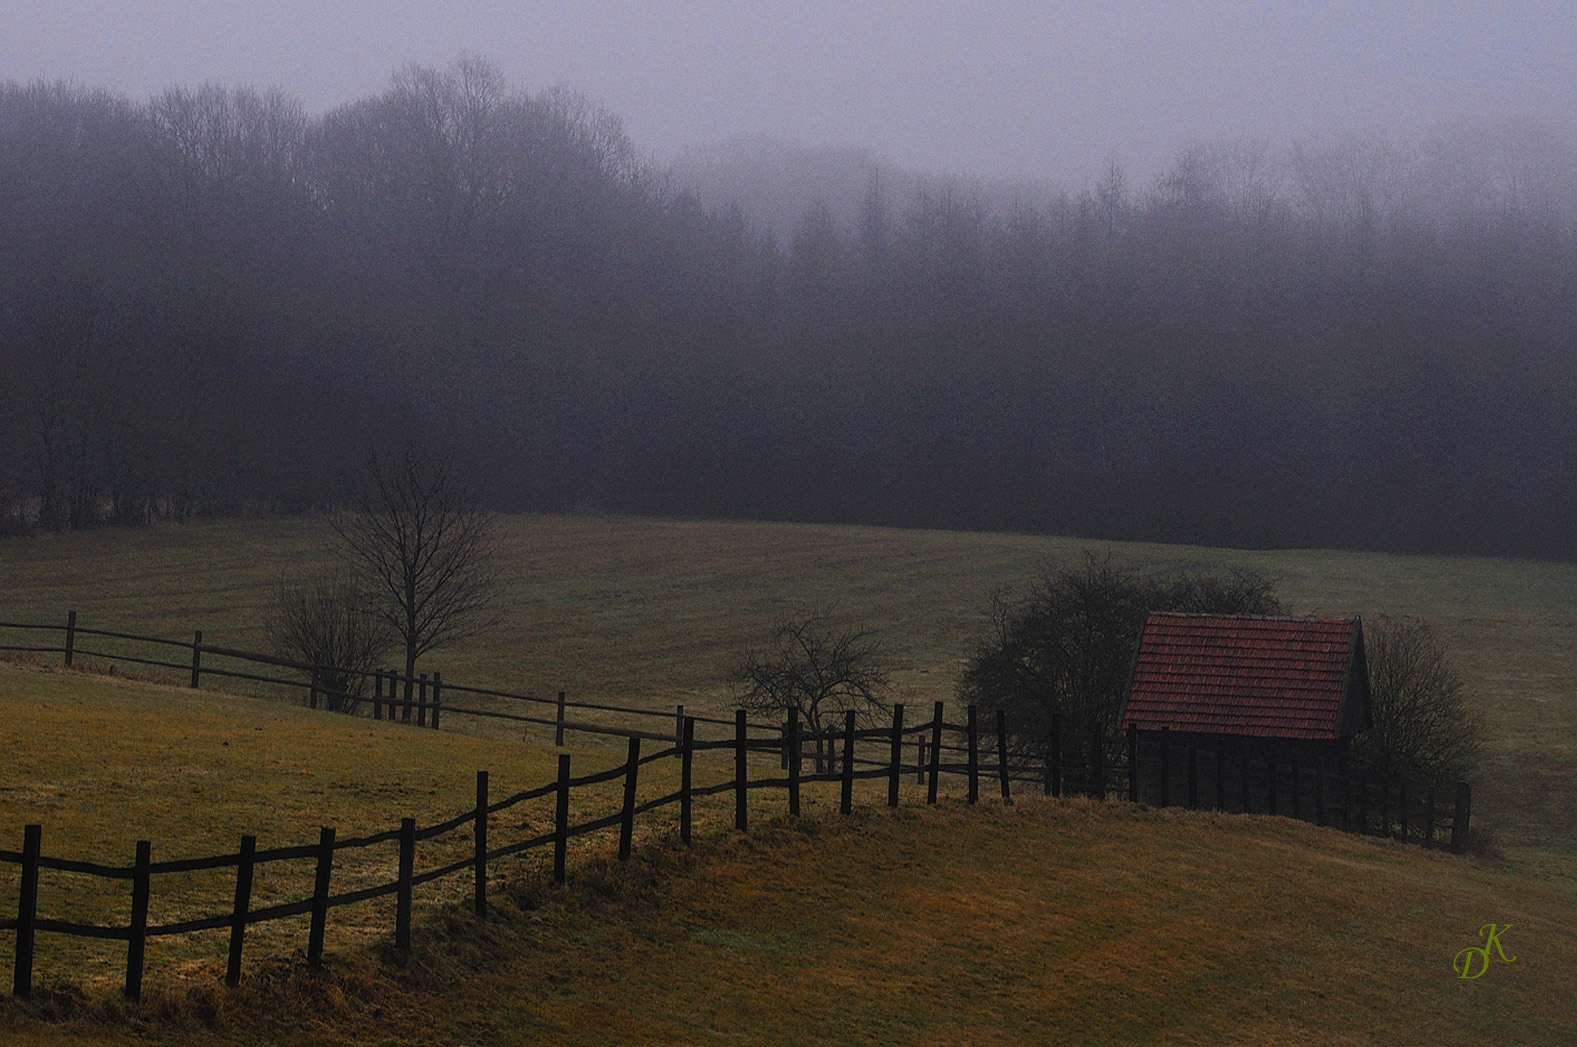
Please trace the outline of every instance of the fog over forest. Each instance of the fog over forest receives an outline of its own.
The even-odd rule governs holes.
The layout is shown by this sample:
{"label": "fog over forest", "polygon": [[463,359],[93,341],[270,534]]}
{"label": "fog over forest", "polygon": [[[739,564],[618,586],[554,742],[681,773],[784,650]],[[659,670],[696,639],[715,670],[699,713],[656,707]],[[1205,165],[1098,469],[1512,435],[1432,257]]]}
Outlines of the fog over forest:
{"label": "fog over forest", "polygon": [[468,57],[445,67],[405,66],[381,93],[314,115],[288,94],[222,87],[165,90],[147,103],[61,81],[0,83],[0,497],[0,529],[53,530],[211,515],[311,512],[338,504],[343,477],[370,445],[409,438],[451,446],[485,472],[499,509],[677,514],[998,529],[1241,546],[1311,546],[1577,558],[1577,140],[1569,127],[1521,119],[1421,128],[1413,135],[1183,143],[1160,176],[1133,178],[1113,159],[1089,186],[964,180],[899,169],[857,149],[817,150],[746,139],[654,164],[614,114],[569,89],[519,91],[488,63]]}

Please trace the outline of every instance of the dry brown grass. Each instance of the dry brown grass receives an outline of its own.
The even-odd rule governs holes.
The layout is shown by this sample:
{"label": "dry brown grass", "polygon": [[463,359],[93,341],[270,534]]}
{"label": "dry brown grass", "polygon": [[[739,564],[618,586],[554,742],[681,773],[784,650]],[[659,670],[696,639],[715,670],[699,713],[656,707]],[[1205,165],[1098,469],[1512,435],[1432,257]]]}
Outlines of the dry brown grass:
{"label": "dry brown grass", "polygon": [[[174,1042],[253,1044],[695,1044],[1315,1044],[1566,1043],[1577,1011],[1577,906],[1568,890],[1462,859],[1275,819],[1234,817],[1023,797],[1013,807],[944,805],[776,821],[748,835],[710,833],[693,852],[653,839],[629,866],[590,855],[567,891],[521,882],[490,926],[476,929],[462,913],[429,926],[410,966],[386,966],[376,957],[341,956],[323,977],[294,974],[226,999],[200,989],[163,1003],[180,1017],[157,1026]],[[1474,982],[1455,977],[1451,960],[1489,920],[1515,925],[1502,939],[1515,963],[1498,963]],[[120,1042],[125,1015],[108,1024],[89,1013],[53,1030],[17,1021],[18,1043]],[[211,1027],[194,1017],[193,1000],[217,999]]]}
{"label": "dry brown grass", "polygon": [[[518,900],[485,932],[446,910],[462,902],[463,882],[427,895],[418,970],[456,988],[441,999],[386,967],[387,914],[374,905],[330,918],[331,973],[307,979],[298,968],[306,921],[285,921],[248,939],[248,990],[230,995],[216,989],[222,941],[165,941],[149,952],[149,1003],[126,1012],[115,1000],[120,950],[46,935],[39,973],[74,971],[43,1005],[78,1017],[52,1026],[6,1002],[0,1020],[7,1045],[128,1040],[144,1025],[173,1042],[300,1043],[732,1042],[751,1043],[1452,1043],[1485,1038],[1555,1044],[1572,1027],[1577,839],[1577,567],[1306,552],[1255,553],[1112,545],[1118,556],[1180,566],[1235,564],[1270,574],[1298,612],[1421,615],[1449,637],[1488,729],[1488,759],[1476,785],[1476,821],[1492,826],[1510,859],[1499,868],[1276,821],[1049,803],[822,818],[735,838],[714,811],[701,850],[685,855],[663,841],[666,822],[645,826],[641,862],[599,866],[607,840],[582,848],[578,888],[546,892],[531,861],[498,869]],[[520,517],[506,523],[509,592],[499,628],[444,657],[445,677],[659,707],[723,708],[722,667],[786,608],[831,601],[884,631],[910,703],[950,696],[959,661],[979,633],[993,588],[1023,581],[1041,560],[1108,546],[1059,539],[756,524]],[[504,737],[471,737],[326,717],[293,705],[0,665],[0,827],[43,821],[46,853],[126,863],[135,838],[154,839],[156,859],[233,849],[240,832],[259,833],[262,845],[309,842],[324,822],[347,834],[386,827],[406,813],[428,823],[468,807],[476,768],[493,772],[495,794],[551,778],[552,751]],[[171,527],[0,543],[0,618],[65,618],[181,637],[201,626],[212,643],[260,646],[259,611],[275,573],[320,555],[321,527],[301,521]],[[1515,923],[1519,961],[1470,984],[1453,979],[1448,962],[1488,920]],[[45,904],[85,915],[124,902],[56,883]],[[174,918],[199,894],[230,890],[222,876],[155,898],[155,920]],[[590,746],[577,771],[617,762],[612,748]],[[345,876],[380,876],[392,853]],[[14,905],[14,884],[3,883],[0,906]]]}
{"label": "dry brown grass", "polygon": [[[7,1044],[122,1043],[148,1032],[175,1043],[1024,1043],[1427,1043],[1505,1034],[1517,1042],[1558,1043],[1577,991],[1577,894],[1566,882],[1290,822],[1023,797],[1014,805],[924,807],[911,784],[905,808],[837,817],[823,795],[799,824],[782,818],[782,797],[753,798],[754,833],[731,833],[726,802],[706,810],[695,851],[674,842],[672,811],[643,821],[634,863],[611,862],[608,837],[577,847],[572,888],[547,887],[541,859],[495,863],[495,920],[480,928],[464,910],[465,878],[423,893],[417,952],[407,961],[389,951],[390,915],[374,904],[331,914],[328,971],[312,976],[300,967],[305,919],[269,924],[250,937],[242,991],[221,988],[223,935],[162,942],[150,951],[146,1002],[117,1001],[122,949],[44,934],[39,1004],[0,1008]],[[0,795],[0,819],[44,821],[47,852],[124,862],[136,837],[153,837],[158,858],[228,850],[240,831],[261,831],[265,844],[306,842],[322,820],[354,833],[383,827],[405,812],[427,823],[467,806],[476,766],[523,785],[548,779],[552,754],[536,747],[319,715],[275,703],[33,669],[0,669],[0,692],[16,769]],[[1453,977],[1450,960],[1487,920],[1517,925],[1508,940],[1519,960],[1469,984]],[[122,921],[124,902],[48,873],[43,911]],[[225,904],[229,878],[158,884],[155,920]],[[392,854],[336,875],[389,876]],[[304,894],[308,870],[275,893]],[[865,803],[880,803],[880,783],[860,786]],[[0,890],[0,905],[15,905],[13,883]],[[643,797],[669,785],[653,773]]]}
{"label": "dry brown grass", "polygon": [[[1475,782],[1479,820],[1494,825],[1511,859],[1547,875],[1566,876],[1577,862],[1577,565],[1299,550],[1256,552],[1097,542],[1047,537],[782,524],[515,516],[504,520],[502,548],[506,590],[500,626],[432,661],[448,679],[620,704],[719,711],[728,705],[723,671],[786,610],[827,603],[880,629],[906,700],[923,704],[951,697],[959,666],[985,627],[992,590],[1024,583],[1040,563],[1096,550],[1160,567],[1241,566],[1267,574],[1296,613],[1412,615],[1429,619],[1449,642],[1487,727],[1485,763]],[[184,639],[201,627],[210,643],[262,647],[261,612],[275,577],[323,559],[327,528],[317,519],[229,522],[111,531],[0,542],[0,619],[60,620],[74,607],[84,621]]]}

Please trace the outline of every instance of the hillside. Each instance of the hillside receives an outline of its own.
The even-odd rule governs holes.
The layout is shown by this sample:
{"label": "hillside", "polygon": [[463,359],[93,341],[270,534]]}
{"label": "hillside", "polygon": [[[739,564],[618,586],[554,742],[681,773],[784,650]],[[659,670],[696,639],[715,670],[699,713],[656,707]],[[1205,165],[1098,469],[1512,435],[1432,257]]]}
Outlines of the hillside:
{"label": "hillside", "polygon": [[[621,704],[720,711],[727,708],[726,669],[742,650],[763,638],[777,617],[819,603],[879,630],[906,702],[950,700],[960,663],[984,634],[993,591],[1025,588],[1041,565],[1107,551],[1125,562],[1184,568],[1248,568],[1270,577],[1294,614],[1420,616],[1438,628],[1463,671],[1472,705],[1484,717],[1487,754],[1475,785],[1475,823],[1491,826],[1514,863],[1570,880],[1577,865],[1577,835],[1571,828],[1577,789],[1577,567],[1526,561],[1419,557],[1307,550],[1260,552],[994,534],[806,525],[556,516],[514,516],[502,521],[500,565],[507,588],[499,626],[430,660],[449,679]],[[326,560],[327,529],[320,519],[193,524],[0,542],[0,621],[58,621],[75,608],[84,623],[183,639],[200,627],[209,643],[265,648],[261,624],[274,580]]]}
{"label": "hillside", "polygon": [[[682,852],[665,813],[639,822],[635,861],[619,867],[604,836],[574,848],[570,889],[546,888],[541,857],[496,862],[497,918],[482,932],[459,908],[466,885],[453,880],[418,897],[417,953],[403,972],[386,967],[390,914],[376,905],[333,913],[325,978],[300,976],[305,919],[266,924],[250,939],[242,991],[219,992],[223,939],[213,934],[154,940],[145,1005],[128,1013],[114,1001],[123,945],[42,936],[43,1011],[73,1011],[66,1025],[46,1025],[7,1000],[0,1021],[8,1046],[138,1042],[148,1032],[173,1043],[1058,1043],[1558,1043],[1577,1022],[1577,838],[1571,831],[1577,570],[1559,565],[1300,551],[1264,553],[946,532],[577,517],[511,517],[503,521],[504,615],[497,629],[443,655],[445,677],[570,690],[578,697],[722,710],[721,668],[780,614],[819,600],[880,628],[909,702],[947,698],[997,587],[1025,585],[1039,564],[1096,550],[1144,564],[1241,566],[1267,574],[1298,613],[1423,616],[1448,637],[1486,727],[1488,753],[1475,788],[1475,824],[1489,827],[1505,859],[1456,858],[1290,822],[1039,799],[926,809],[912,784],[898,813],[866,808],[844,821],[812,798],[805,821],[789,825],[780,802],[764,798],[747,837],[732,833],[726,808],[703,807],[697,848]],[[134,839],[153,839],[156,860],[231,850],[239,833],[257,832],[264,846],[309,843],[321,823],[369,833],[410,814],[426,824],[466,808],[474,769],[489,769],[501,791],[548,781],[555,755],[539,733],[475,736],[316,714],[297,705],[44,667],[0,666],[0,847],[17,847],[23,822],[44,823],[46,854],[124,863]],[[0,620],[57,620],[76,608],[85,622],[256,647],[272,580],[324,557],[318,521],[201,524],[0,543]],[[122,891],[94,892],[70,878],[51,879],[47,903],[83,918],[122,919]],[[1450,964],[1488,922],[1506,925],[1507,962],[1463,982]],[[153,901],[159,919],[229,896],[222,874]],[[618,762],[610,746],[574,750],[583,770]],[[526,810],[502,832],[530,833],[545,814]],[[14,878],[0,882],[0,911],[16,905]],[[644,788],[663,788],[663,764]]]}
{"label": "hillside", "polygon": [[[578,848],[569,889],[548,888],[532,863],[497,862],[495,917],[484,931],[459,910],[426,906],[411,964],[391,966],[385,932],[333,914],[328,972],[314,981],[299,970],[300,925],[261,941],[238,994],[221,990],[222,946],[181,943],[152,958],[149,995],[140,1009],[114,1002],[115,946],[83,947],[77,959],[106,972],[65,1024],[45,1025],[10,1001],[0,1006],[0,1030],[14,1047],[143,1042],[145,1034],[178,1044],[408,1044],[821,1043],[1316,1044],[1563,1043],[1577,1017],[1577,897],[1568,883],[1275,818],[1223,816],[1024,796],[1015,802],[859,809],[851,819],[814,811],[798,824],[764,811],[748,836],[713,822],[687,852],[660,818],[645,829],[629,867],[612,862],[608,842]],[[66,674],[0,670],[0,709],[24,730],[7,738],[35,762],[5,773],[0,818],[43,818],[52,842],[74,857],[119,851],[125,838],[146,833],[166,842],[202,803],[201,826],[160,852],[190,854],[248,824],[284,841],[308,839],[322,817],[367,828],[401,812],[431,813],[460,804],[471,765],[529,777],[540,749],[321,718],[271,704]],[[1452,961],[1487,921],[1513,925],[1502,937],[1507,957],[1471,981],[1453,975]],[[45,1009],[70,1006],[65,949],[53,950]],[[74,724],[72,757],[58,744],[51,762],[30,723]],[[176,725],[186,728],[140,765],[127,754]],[[119,797],[111,828],[94,798]],[[231,764],[219,779],[196,772],[216,759]],[[252,729],[267,743],[224,745]],[[175,785],[202,780],[200,800]]]}

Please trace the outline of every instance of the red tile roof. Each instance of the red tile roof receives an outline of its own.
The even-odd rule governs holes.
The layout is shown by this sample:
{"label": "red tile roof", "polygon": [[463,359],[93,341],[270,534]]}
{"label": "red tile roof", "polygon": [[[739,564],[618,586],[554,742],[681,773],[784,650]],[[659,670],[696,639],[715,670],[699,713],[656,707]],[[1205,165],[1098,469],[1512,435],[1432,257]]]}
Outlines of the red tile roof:
{"label": "red tile roof", "polygon": [[1124,727],[1133,722],[1143,731],[1166,727],[1181,731],[1295,739],[1335,739],[1354,714],[1342,707],[1355,683],[1366,706],[1368,691],[1359,621],[1217,616],[1152,613],[1147,620],[1139,648],[1124,717]]}

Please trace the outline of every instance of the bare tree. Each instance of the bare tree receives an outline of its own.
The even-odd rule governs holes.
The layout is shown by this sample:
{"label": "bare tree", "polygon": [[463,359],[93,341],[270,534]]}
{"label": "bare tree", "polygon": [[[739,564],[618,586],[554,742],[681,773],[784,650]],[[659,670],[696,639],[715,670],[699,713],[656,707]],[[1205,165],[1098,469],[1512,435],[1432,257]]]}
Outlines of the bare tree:
{"label": "bare tree", "polygon": [[1355,740],[1354,761],[1369,775],[1390,783],[1422,783],[1444,789],[1469,776],[1479,750],[1479,725],[1464,701],[1464,684],[1443,643],[1425,622],[1384,619],[1365,624],[1365,652],[1370,673],[1373,727]]}
{"label": "bare tree", "polygon": [[1127,179],[1121,163],[1115,153],[1109,153],[1097,186],[1097,196],[1100,219],[1104,227],[1106,241],[1109,247],[1115,240],[1117,227],[1127,207]]}
{"label": "bare tree", "polygon": [[886,708],[884,697],[890,686],[889,674],[875,632],[866,628],[847,628],[840,625],[831,613],[817,610],[801,617],[785,618],[776,625],[764,646],[750,650],[728,675],[739,705],[749,711],[776,716],[795,708],[808,729],[819,734],[850,709],[863,718]]}
{"label": "bare tree", "polygon": [[1134,658],[1149,611],[1271,616],[1285,612],[1270,581],[1247,571],[1143,572],[1102,555],[1087,553],[1079,566],[1047,566],[1021,599],[1000,594],[993,598],[991,629],[966,662],[956,692],[958,701],[1006,711],[1020,746],[1039,755],[1049,742],[1053,714],[1061,714],[1067,731],[1088,738],[1099,728],[1110,746],[1119,747],[1122,706]]}
{"label": "bare tree", "polygon": [[301,578],[282,581],[277,585],[266,628],[279,655],[315,667],[315,684],[325,692],[328,710],[353,714],[367,681],[388,651],[392,642],[371,613],[368,595],[346,571],[321,570]]}
{"label": "bare tree", "polygon": [[374,614],[390,627],[405,652],[406,697],[409,701],[418,659],[434,648],[477,633],[498,621],[491,611],[499,587],[493,561],[494,514],[482,508],[481,489],[456,465],[453,454],[423,451],[408,441],[393,455],[369,454],[364,481],[353,489],[351,511],[334,518],[334,528],[344,557],[354,570],[366,578]]}

